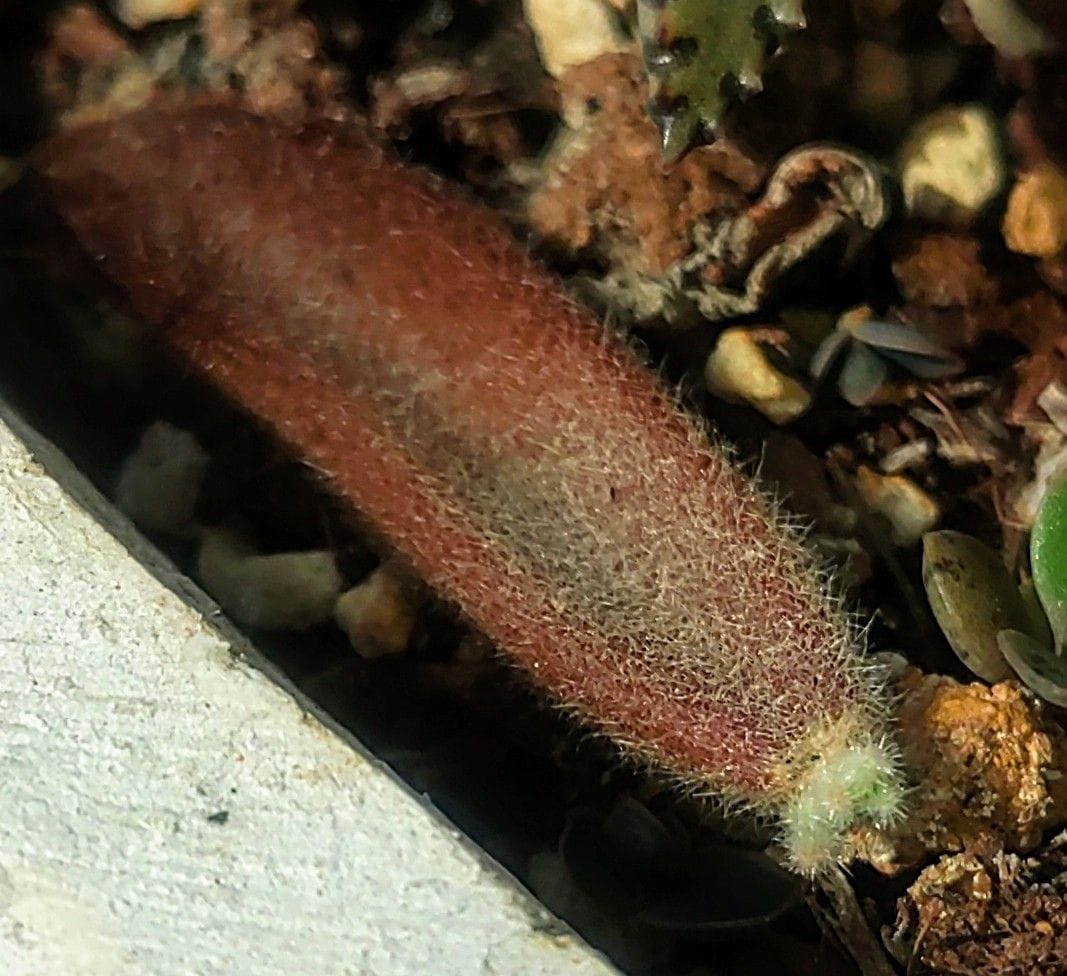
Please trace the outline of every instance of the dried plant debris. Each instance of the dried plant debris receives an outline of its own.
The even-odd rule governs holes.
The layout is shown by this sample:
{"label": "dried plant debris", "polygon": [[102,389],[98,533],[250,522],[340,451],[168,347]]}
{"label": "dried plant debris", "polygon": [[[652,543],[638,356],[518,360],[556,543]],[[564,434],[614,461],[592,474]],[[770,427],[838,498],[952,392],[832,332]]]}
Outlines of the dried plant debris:
{"label": "dried plant debris", "polygon": [[846,950],[858,968],[861,976],[894,976],[893,968],[881,949],[853,888],[841,870],[833,870],[818,878],[808,894],[808,901],[819,924],[832,940]]}
{"label": "dried plant debris", "polygon": [[[781,277],[831,238],[843,236],[852,254],[884,223],[890,211],[882,171],[872,159],[840,147],[819,145],[800,148],[782,159],[774,170],[759,201],[736,219],[696,230],[697,250],[682,266],[686,274],[698,276],[699,283],[685,289],[705,317],[714,320],[754,313],[770,295],[774,285]],[[744,283],[740,289],[730,285],[741,275]]]}
{"label": "dried plant debris", "polygon": [[646,64],[652,83],[652,114],[659,126],[663,150],[668,158],[675,158],[688,148],[699,132],[715,134],[725,109],[733,98],[749,96],[762,88],[761,74],[769,46],[774,47],[786,33],[805,27],[803,3],[799,0],[637,0],[638,19]]}
{"label": "dried plant debris", "polygon": [[52,106],[66,115],[71,123],[127,110],[150,100],[160,89],[189,88],[240,97],[253,110],[293,122],[323,116],[337,119],[353,117],[352,107],[343,102],[344,72],[323,58],[317,31],[310,21],[296,14],[293,2],[253,3],[248,0],[206,0],[196,4],[152,4],[128,2],[123,9],[131,25],[139,28],[157,19],[192,15],[166,31],[124,38],[89,4],[77,3],[61,9],[53,23],[50,42],[38,57],[45,92]]}
{"label": "dried plant debris", "polygon": [[738,212],[734,195],[734,214],[712,211],[691,222],[687,240],[674,237],[674,252],[684,248],[684,256],[658,275],[644,274],[625,264],[616,264],[604,276],[588,281],[592,292],[617,313],[642,321],[691,322],[694,310],[707,321],[718,321],[754,314],[770,300],[779,281],[830,241],[839,238],[844,241],[844,262],[848,262],[888,217],[889,205],[881,169],[872,159],[840,147],[818,145],[800,148],[779,161],[759,200]]}
{"label": "dried plant debris", "polygon": [[49,46],[37,57],[44,92],[56,106],[66,107],[80,100],[90,104],[105,97],[121,67],[133,56],[132,47],[90,3],[74,3],[63,9],[53,21]]}
{"label": "dried plant debris", "polygon": [[893,243],[892,272],[905,302],[927,308],[972,308],[993,303],[998,298],[998,285],[995,277],[982,258],[980,240],[974,235],[948,231],[923,231],[900,234]]}
{"label": "dried plant debris", "polygon": [[[1000,482],[1012,475],[1017,449],[1013,447],[1013,437],[1003,419],[1003,407],[996,404],[1004,399],[999,386],[991,390],[980,381],[966,385],[959,396],[954,396],[955,390],[950,386],[927,387],[919,401],[908,409],[908,416],[934,436],[934,453],[953,468],[982,468],[997,481],[997,492],[1004,494]],[[1002,498],[1000,504],[1006,519],[1012,506]]]}
{"label": "dried plant debris", "polygon": [[925,869],[900,900],[895,928],[889,938],[896,957],[911,975],[926,976],[951,973],[972,976],[1058,976],[1067,970],[1067,862],[1061,837],[1040,855],[1025,858],[995,850],[952,855]]}
{"label": "dried plant debris", "polygon": [[567,71],[558,83],[565,124],[542,164],[541,175],[529,198],[527,220],[541,237],[573,254],[593,254],[620,276],[634,281],[647,280],[649,289],[654,289],[690,250],[689,229],[698,219],[717,221],[744,208],[747,194],[757,189],[765,174],[765,166],[728,143],[698,149],[672,167],[662,159],[654,126],[643,109],[648,89],[638,57],[632,52],[605,55]]}
{"label": "dried plant debris", "polygon": [[446,143],[469,154],[470,160],[462,160],[468,178],[476,178],[488,163],[500,167],[526,158],[537,150],[547,124],[530,126],[528,118],[554,119],[559,109],[559,95],[550,77],[545,74],[534,41],[534,32],[522,13],[529,15],[534,5],[521,6],[516,2],[506,2],[462,13],[449,4],[430,5],[423,16],[416,18],[394,42],[394,64],[370,81],[370,115],[372,123],[393,138],[406,138],[420,121],[430,120]]}

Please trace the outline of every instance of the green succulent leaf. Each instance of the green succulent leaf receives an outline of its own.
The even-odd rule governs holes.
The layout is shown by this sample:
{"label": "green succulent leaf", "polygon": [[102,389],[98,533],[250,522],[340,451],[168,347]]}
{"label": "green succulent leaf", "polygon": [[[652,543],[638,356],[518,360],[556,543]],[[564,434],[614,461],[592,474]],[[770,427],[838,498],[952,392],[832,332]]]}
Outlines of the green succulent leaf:
{"label": "green succulent leaf", "polygon": [[1024,629],[1026,633],[1030,635],[1040,643],[1050,647],[1054,646],[1054,640],[1047,616],[1042,606],[1032,579],[1028,579],[1020,584],[1019,590],[1027,616],[1028,624]]}
{"label": "green succulent leaf", "polygon": [[1021,680],[1040,697],[1058,706],[1067,708],[1067,660],[1055,654],[1053,650],[1020,631],[1006,630],[998,634],[997,641],[1002,654]]}
{"label": "green succulent leaf", "polygon": [[1067,478],[1061,478],[1048,489],[1040,505],[1031,533],[1030,552],[1033,583],[1052,630],[1055,650],[1061,651],[1067,638]]}
{"label": "green succulent leaf", "polygon": [[997,642],[998,632],[1006,630],[1027,631],[1030,625],[1024,601],[998,554],[976,538],[956,531],[942,530],[928,533],[923,538],[923,581],[931,608],[948,641],[959,658],[974,673],[990,683],[1011,675]]}
{"label": "green succulent leaf", "polygon": [[661,131],[664,153],[674,159],[690,145],[701,129],[714,131],[731,99],[757,93],[762,87],[761,75],[768,47],[787,32],[805,27],[803,0],[638,0],[638,23],[653,96],[652,113]]}

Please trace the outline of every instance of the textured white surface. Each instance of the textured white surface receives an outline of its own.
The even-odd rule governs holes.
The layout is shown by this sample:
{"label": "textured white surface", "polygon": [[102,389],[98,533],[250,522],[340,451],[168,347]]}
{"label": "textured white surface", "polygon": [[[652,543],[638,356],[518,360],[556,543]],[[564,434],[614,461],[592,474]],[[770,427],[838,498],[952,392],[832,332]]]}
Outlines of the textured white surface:
{"label": "textured white surface", "polygon": [[[451,974],[608,974],[611,970],[474,852],[376,764],[357,753],[257,670],[234,657],[227,642],[64,493],[0,419],[0,974],[11,976],[321,974],[325,976],[447,976]],[[83,503],[99,506],[91,491],[62,475]]]}

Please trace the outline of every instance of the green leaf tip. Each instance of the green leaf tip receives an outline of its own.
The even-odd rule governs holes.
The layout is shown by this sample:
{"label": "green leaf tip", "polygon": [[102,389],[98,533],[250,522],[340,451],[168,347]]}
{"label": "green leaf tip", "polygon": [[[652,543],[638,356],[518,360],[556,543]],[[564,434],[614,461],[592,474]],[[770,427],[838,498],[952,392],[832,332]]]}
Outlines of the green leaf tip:
{"label": "green leaf tip", "polygon": [[769,49],[773,49],[784,34],[806,27],[802,0],[638,0],[638,23],[652,95],[650,113],[660,128],[663,152],[670,160],[679,157],[702,132],[715,133],[727,108],[734,98],[744,98],[762,90],[761,75]]}
{"label": "green leaf tip", "polygon": [[862,823],[883,827],[899,819],[905,808],[905,791],[897,753],[889,743],[873,741],[831,749],[814,763],[785,806],[783,814],[783,843],[794,868],[803,874],[814,876],[836,863],[847,863],[851,858],[849,834]]}

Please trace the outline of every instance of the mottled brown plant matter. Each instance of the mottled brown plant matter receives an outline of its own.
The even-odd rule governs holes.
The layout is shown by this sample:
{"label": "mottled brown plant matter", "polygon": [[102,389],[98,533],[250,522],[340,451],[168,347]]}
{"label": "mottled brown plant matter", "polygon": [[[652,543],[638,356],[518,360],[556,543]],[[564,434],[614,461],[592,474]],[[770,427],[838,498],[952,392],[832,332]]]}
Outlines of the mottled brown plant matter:
{"label": "mottled brown plant matter", "polygon": [[1060,976],[1067,968],[1067,902],[1063,883],[1064,855],[1062,844],[1040,858],[1026,859],[996,851],[959,854],[948,857],[923,871],[900,902],[895,939],[908,972],[917,976],[952,974],[971,976]]}
{"label": "mottled brown plant matter", "polygon": [[910,233],[897,242],[892,266],[894,275],[905,299],[917,305],[936,308],[959,307],[967,308],[996,301],[998,289],[997,281],[982,262],[980,243],[975,237],[951,232]]}
{"label": "mottled brown plant matter", "polygon": [[765,164],[749,158],[726,141],[695,150],[674,166],[663,159],[657,128],[647,115],[648,87],[641,61],[635,53],[608,54],[569,70],[560,81],[560,95],[575,130],[562,138],[547,161],[543,182],[531,198],[528,215],[533,227],[541,235],[574,251],[588,249],[601,254],[613,264],[641,274],[662,275],[691,249],[690,230],[695,221],[714,212],[735,213],[746,203],[744,194],[757,188],[765,173]]}

